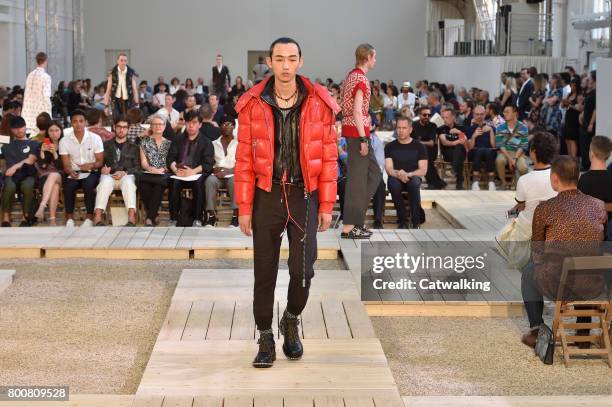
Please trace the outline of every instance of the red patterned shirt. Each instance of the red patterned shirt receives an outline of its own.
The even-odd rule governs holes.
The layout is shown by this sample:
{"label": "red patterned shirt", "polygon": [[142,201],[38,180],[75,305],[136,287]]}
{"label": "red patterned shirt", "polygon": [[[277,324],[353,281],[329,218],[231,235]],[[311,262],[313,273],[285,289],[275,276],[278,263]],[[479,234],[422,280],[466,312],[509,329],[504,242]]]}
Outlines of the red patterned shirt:
{"label": "red patterned shirt", "polygon": [[363,102],[361,110],[363,115],[363,124],[366,137],[370,135],[371,118],[369,114],[369,105],[371,93],[370,84],[368,79],[363,71],[358,67],[349,72],[343,84],[341,97],[342,119],[342,136],[347,137],[359,138],[359,135],[353,115],[353,110],[355,95],[358,89],[363,90]]}

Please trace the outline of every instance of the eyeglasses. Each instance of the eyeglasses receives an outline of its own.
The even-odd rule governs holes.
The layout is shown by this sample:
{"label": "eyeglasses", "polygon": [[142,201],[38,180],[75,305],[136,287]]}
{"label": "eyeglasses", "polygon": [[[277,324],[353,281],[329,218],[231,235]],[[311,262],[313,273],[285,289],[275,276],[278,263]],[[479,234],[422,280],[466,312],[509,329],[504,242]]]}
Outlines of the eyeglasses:
{"label": "eyeglasses", "polygon": [[432,115],[428,113],[422,113],[421,116],[424,117],[429,117]]}

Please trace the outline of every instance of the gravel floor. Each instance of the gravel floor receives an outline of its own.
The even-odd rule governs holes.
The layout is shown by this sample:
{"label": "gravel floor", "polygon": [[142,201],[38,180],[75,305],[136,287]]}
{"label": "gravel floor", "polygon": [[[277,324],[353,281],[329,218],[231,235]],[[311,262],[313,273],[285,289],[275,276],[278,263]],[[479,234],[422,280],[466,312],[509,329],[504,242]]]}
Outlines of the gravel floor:
{"label": "gravel floor", "polygon": [[558,350],[553,367],[541,363],[532,350],[520,343],[520,335],[528,328],[524,319],[416,317],[373,317],[372,321],[383,346],[395,379],[403,396],[452,396],[475,395],[481,396],[579,395],[612,395],[612,371],[602,360],[574,360],[567,369]]}
{"label": "gravel floor", "polygon": [[[14,282],[0,296],[0,385],[68,385],[72,393],[91,394],[131,394],[135,393],[165,316],[181,270],[185,268],[252,268],[252,260],[159,261],[43,260],[0,260],[0,268],[17,270]],[[316,269],[341,269],[343,264],[339,261],[317,261]],[[281,261],[281,267],[287,267],[286,261]]]}

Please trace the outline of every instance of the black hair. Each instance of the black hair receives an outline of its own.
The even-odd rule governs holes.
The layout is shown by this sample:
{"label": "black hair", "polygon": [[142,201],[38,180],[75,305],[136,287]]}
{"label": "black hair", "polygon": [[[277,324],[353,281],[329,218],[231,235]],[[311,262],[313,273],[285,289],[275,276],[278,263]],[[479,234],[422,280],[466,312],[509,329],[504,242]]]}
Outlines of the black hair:
{"label": "black hair", "polygon": [[123,114],[119,114],[121,115],[117,115],[114,117],[113,124],[116,125],[120,122],[124,122],[128,123],[129,126],[130,122],[130,121],[127,115]]}
{"label": "black hair", "polygon": [[192,110],[190,110],[184,114],[184,117],[185,123],[192,121],[192,120],[196,119],[200,122],[202,122],[202,120],[200,116],[198,111]]}
{"label": "black hair", "polygon": [[548,132],[543,131],[539,131],[534,133],[533,137],[530,144],[530,151],[534,151],[535,154],[538,161],[544,164],[550,164],[558,154],[559,150],[559,145],[557,139],[553,135]]}
{"label": "black hair", "polygon": [[287,37],[281,37],[277,39],[270,45],[269,52],[270,59],[273,55],[273,51],[274,47],[278,44],[294,44],[297,46],[299,55],[301,58],[302,54],[300,45],[296,41],[291,38]]}
{"label": "black hair", "polygon": [[70,116],[71,117],[71,121],[75,116],[82,116],[86,121],[86,116],[84,111],[80,109],[75,109]]}

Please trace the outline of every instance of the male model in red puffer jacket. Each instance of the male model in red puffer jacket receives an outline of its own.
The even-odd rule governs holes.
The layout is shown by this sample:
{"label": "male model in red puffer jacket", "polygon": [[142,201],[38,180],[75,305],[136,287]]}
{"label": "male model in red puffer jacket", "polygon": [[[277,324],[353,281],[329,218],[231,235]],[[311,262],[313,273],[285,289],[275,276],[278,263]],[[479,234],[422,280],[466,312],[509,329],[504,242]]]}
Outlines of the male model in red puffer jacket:
{"label": "male model in red puffer jacket", "polygon": [[267,62],[274,74],[249,90],[241,97],[235,109],[239,113],[238,146],[236,154],[234,197],[239,210],[239,224],[243,233],[253,236],[255,276],[253,310],[257,327],[260,332],[258,352],[253,362],[254,367],[271,367],[276,357],[272,326],[274,297],[282,236],[287,231],[289,242],[289,269],[290,279],[287,298],[287,307],[280,322],[280,330],[284,337],[283,351],[288,358],[294,360],[300,359],[303,353],[298,330],[299,317],[307,302],[311,280],[314,275],[313,266],[317,256],[316,232],[327,230],[330,224],[332,208],[336,199],[337,155],[335,117],[339,107],[323,86],[313,84],[305,77],[296,74],[303,63],[299,43],[289,38],[280,38],[272,43]]}

